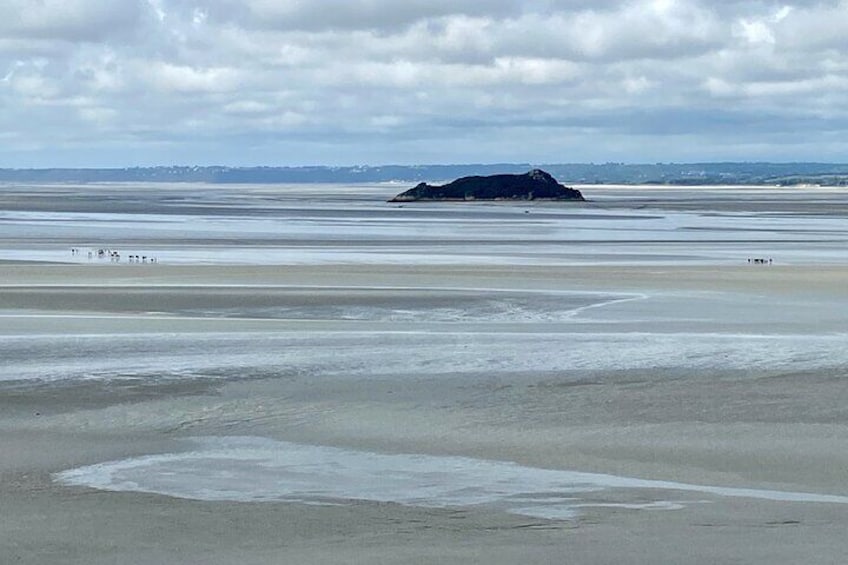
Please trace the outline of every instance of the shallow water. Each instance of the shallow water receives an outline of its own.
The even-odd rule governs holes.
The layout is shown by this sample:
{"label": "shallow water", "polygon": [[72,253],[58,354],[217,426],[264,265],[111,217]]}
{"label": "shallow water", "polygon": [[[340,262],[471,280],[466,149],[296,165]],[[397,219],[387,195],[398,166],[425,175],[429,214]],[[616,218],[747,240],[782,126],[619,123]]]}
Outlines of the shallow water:
{"label": "shallow water", "polygon": [[[412,506],[437,507],[487,507],[523,515],[552,519],[569,519],[578,516],[582,509],[596,506],[619,507],[637,510],[670,510],[704,502],[701,497],[692,498],[692,494],[770,500],[774,501],[848,504],[848,496],[840,496],[756,489],[731,488],[639,479],[609,475],[534,468],[501,461],[407,454],[383,454],[321,446],[304,445],[252,437],[211,437],[192,440],[194,450],[178,453],[157,455],[100,464],[62,472],[56,478],[65,484],[92,487],[105,490],[146,492],[191,499],[221,501],[279,501],[315,504],[343,504],[352,501],[388,502]],[[632,489],[650,489],[651,493],[631,502],[609,502],[610,498],[627,500]],[[667,497],[656,498],[655,491],[667,491]]]}
{"label": "shallow water", "polygon": [[767,367],[771,372],[794,371],[848,367],[848,350],[843,347],[847,336],[695,334],[615,333],[513,333],[476,331],[435,333],[411,331],[342,332],[336,331],[292,335],[284,333],[204,334],[147,334],[1,337],[0,350],[4,365],[0,381],[113,380],[141,378],[151,381],[229,374],[231,379],[246,375],[346,375],[353,379],[391,375],[452,375],[466,373],[508,374],[518,372],[574,374],[601,373],[626,370],[657,371],[676,369],[685,373],[741,371]]}
{"label": "shallow water", "polygon": [[[191,185],[93,185],[77,187],[9,187],[0,201],[0,260],[88,262],[88,251],[103,248],[121,250],[123,263],[130,254],[157,258],[161,262],[191,264],[323,264],[336,263],[447,264],[659,264],[740,262],[749,257],[772,257],[780,263],[844,261],[848,232],[844,216],[839,213],[848,197],[830,190],[735,192],[714,188],[670,189],[587,187],[588,203],[477,203],[473,205],[428,203],[397,205],[384,202],[399,190],[397,185],[367,185],[199,187]],[[785,206],[816,206],[820,207],[793,214],[785,213]],[[79,248],[83,253],[71,257],[70,247]]]}

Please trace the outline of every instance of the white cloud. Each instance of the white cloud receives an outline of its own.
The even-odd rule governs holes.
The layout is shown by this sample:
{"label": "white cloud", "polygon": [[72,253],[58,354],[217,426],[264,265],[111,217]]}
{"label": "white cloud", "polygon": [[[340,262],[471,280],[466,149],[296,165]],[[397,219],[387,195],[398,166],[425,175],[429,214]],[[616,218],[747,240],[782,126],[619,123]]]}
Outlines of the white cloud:
{"label": "white cloud", "polygon": [[224,105],[222,109],[225,113],[240,115],[256,115],[267,114],[275,108],[272,105],[254,100],[235,100]]}
{"label": "white cloud", "polygon": [[14,91],[21,95],[24,99],[30,103],[34,103],[46,100],[55,97],[60,91],[59,87],[55,82],[35,73],[21,73],[13,75],[9,81]]}
{"label": "white cloud", "polygon": [[240,85],[240,74],[238,70],[226,67],[208,68],[197,68],[185,65],[158,62],[151,65],[140,63],[136,65],[148,84],[158,91],[166,93],[194,94],[198,93],[235,91]]}
{"label": "white cloud", "polygon": [[743,19],[738,22],[738,32],[741,37],[750,43],[759,43],[776,44],[776,39],[769,25],[765,22],[761,20],[757,21],[752,21]]}
{"label": "white cloud", "polygon": [[[133,147],[132,158],[176,141],[195,162],[213,162],[219,154],[235,160],[253,158],[244,149],[270,143],[263,154],[274,155],[273,143],[286,143],[290,163],[323,155],[329,163],[356,149],[383,163],[416,154],[431,156],[438,146],[455,147],[442,160],[465,160],[455,146],[469,147],[468,159],[481,160],[483,147],[498,159],[539,160],[562,149],[562,159],[574,160],[567,152],[580,145],[585,159],[605,160],[607,148],[632,148],[631,161],[649,153],[647,140],[674,151],[669,134],[698,140],[705,153],[733,151],[726,134],[737,124],[746,131],[746,147],[761,149],[780,127],[815,146],[817,120],[847,114],[848,0],[773,2],[685,0],[411,0],[401,3],[394,0],[126,0],[5,0],[10,16],[0,19],[0,129],[9,141],[0,153],[0,165],[13,165],[11,156],[36,147],[48,148],[59,139],[86,147]],[[43,149],[44,164],[56,153]],[[573,138],[595,142],[574,145]]]}
{"label": "white cloud", "polygon": [[94,107],[83,107],[78,110],[80,118],[97,126],[102,126],[112,124],[114,124],[118,116],[118,112],[112,108]]}

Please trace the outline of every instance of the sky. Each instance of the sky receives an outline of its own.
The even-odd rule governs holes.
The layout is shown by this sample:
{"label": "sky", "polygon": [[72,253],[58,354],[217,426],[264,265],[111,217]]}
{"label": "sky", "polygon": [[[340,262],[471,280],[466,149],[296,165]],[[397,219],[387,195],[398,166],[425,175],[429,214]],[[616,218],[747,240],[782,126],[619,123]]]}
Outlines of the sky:
{"label": "sky", "polygon": [[0,167],[116,167],[166,165],[283,166],[381,164],[755,161],[848,161],[848,1],[637,0],[0,0]]}

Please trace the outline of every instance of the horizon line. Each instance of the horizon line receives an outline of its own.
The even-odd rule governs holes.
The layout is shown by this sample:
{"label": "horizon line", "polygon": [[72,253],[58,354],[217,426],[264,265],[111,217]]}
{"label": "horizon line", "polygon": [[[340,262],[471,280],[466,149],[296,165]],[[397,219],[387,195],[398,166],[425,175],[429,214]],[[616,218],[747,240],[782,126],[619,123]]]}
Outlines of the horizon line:
{"label": "horizon line", "polygon": [[173,168],[224,169],[308,169],[312,168],[335,169],[375,168],[388,167],[408,168],[423,167],[460,167],[483,166],[487,167],[504,166],[516,167],[523,166],[535,168],[549,166],[670,166],[693,165],[805,165],[848,166],[848,162],[830,161],[787,161],[743,160],[737,161],[719,160],[717,161],[682,161],[630,162],[622,161],[552,162],[541,163],[527,162],[465,162],[443,163],[415,163],[411,164],[397,163],[370,164],[364,163],[340,165],[324,164],[274,165],[267,164],[259,165],[188,164],[125,165],[93,166],[59,166],[25,167],[0,166],[1,171],[51,171],[62,170],[75,171]]}

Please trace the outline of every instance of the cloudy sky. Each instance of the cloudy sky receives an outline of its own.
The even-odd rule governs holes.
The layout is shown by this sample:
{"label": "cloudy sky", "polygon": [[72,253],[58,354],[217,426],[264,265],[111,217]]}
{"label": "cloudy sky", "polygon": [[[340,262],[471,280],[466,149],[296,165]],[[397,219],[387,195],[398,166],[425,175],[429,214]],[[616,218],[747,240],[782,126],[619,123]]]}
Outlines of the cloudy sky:
{"label": "cloudy sky", "polygon": [[0,0],[0,167],[121,166],[172,164],[262,165],[511,162],[626,162],[748,160],[848,162],[848,1],[645,0]]}

